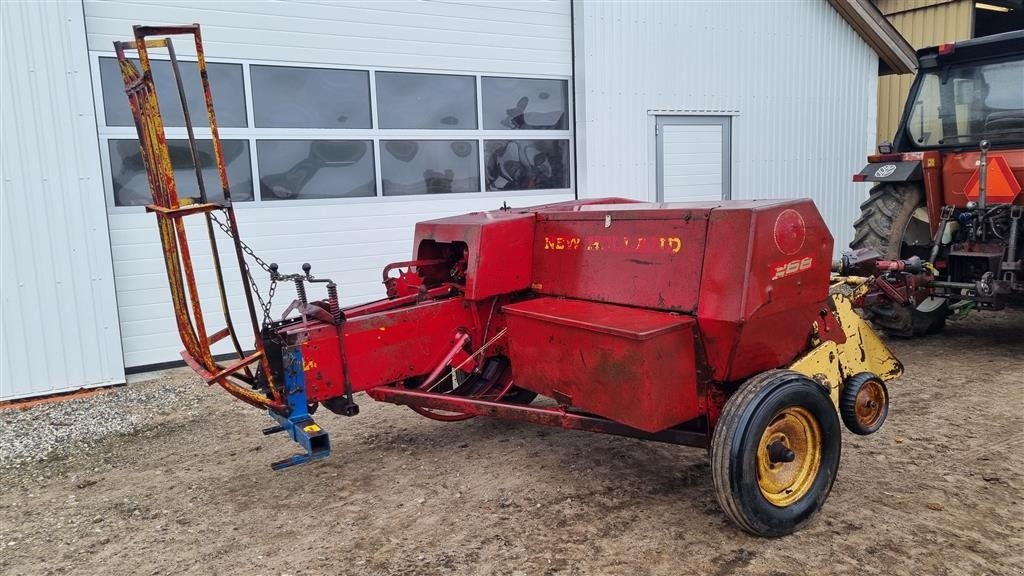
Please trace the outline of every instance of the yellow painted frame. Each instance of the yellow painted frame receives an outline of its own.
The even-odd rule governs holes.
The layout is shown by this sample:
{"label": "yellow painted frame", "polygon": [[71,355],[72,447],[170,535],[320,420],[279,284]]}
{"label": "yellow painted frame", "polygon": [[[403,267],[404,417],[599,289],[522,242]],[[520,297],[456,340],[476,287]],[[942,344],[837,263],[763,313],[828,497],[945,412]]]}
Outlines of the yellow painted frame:
{"label": "yellow painted frame", "polygon": [[790,364],[789,369],[808,376],[829,389],[833,403],[838,406],[840,392],[844,381],[857,373],[872,372],[884,380],[896,379],[904,373],[904,367],[878,335],[854,310],[853,302],[870,290],[870,279],[861,277],[836,277],[830,287],[834,316],[839,323],[846,337],[846,342],[841,344],[831,341],[821,341],[813,348]]}

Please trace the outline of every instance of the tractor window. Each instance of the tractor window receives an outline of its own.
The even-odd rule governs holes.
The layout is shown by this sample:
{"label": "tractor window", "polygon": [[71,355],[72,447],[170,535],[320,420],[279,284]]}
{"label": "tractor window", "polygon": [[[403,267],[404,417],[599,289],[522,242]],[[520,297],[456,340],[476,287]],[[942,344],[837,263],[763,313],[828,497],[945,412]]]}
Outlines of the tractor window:
{"label": "tractor window", "polygon": [[917,147],[955,146],[975,146],[981,139],[988,139],[995,143],[1024,140],[1024,60],[1017,59],[983,64],[968,63],[943,67],[923,73],[917,84],[908,121],[907,131]]}

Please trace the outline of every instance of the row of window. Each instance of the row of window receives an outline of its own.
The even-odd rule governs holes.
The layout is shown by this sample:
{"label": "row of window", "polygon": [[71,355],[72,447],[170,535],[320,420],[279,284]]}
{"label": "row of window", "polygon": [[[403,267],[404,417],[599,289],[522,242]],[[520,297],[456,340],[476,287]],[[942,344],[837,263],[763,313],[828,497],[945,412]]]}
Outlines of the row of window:
{"label": "row of window", "polygon": [[[382,196],[480,192],[481,185],[479,140],[381,140],[377,151],[372,140],[255,140],[260,200],[344,198],[378,196],[374,157],[379,157]],[[488,191],[554,189],[569,188],[569,140],[483,140],[484,168],[483,189]],[[115,206],[145,205],[152,202],[137,140],[110,138],[108,143]],[[222,146],[234,202],[254,200],[249,140],[223,139]],[[191,155],[186,140],[168,140],[170,155],[181,197],[197,197],[198,192]],[[222,199],[211,140],[198,140],[198,152],[208,196],[212,200]]]}
{"label": "row of window", "polygon": [[[571,187],[568,81],[563,79],[518,78],[475,75],[375,71],[219,62],[206,65],[220,127],[224,128],[222,144],[234,201],[344,198],[494,191],[565,189]],[[152,202],[138,144],[129,129],[133,124],[116,58],[98,57],[103,111],[99,137],[108,153],[109,182],[115,206],[137,206]],[[180,197],[199,195],[171,66],[167,60],[151,60]],[[191,117],[200,134],[208,127],[197,63],[181,61],[179,65]],[[209,199],[219,199],[219,182],[209,134],[198,142],[200,162]],[[458,131],[473,131],[462,138]],[[436,137],[422,133],[437,130]]]}
{"label": "row of window", "polygon": [[[254,128],[357,129],[417,129],[478,130],[477,76],[378,71],[374,73],[378,126],[373,125],[371,107],[370,72],[355,70],[257,65],[249,65]],[[480,87],[482,130],[568,130],[568,81],[560,80],[481,76]],[[207,67],[218,123],[222,127],[249,128],[242,64],[210,63]],[[116,58],[99,58],[106,127],[133,126],[133,121],[125,99],[120,73]],[[157,92],[167,96],[163,112],[166,127],[184,126],[182,110],[170,97],[177,94],[169,61],[152,60],[152,69]],[[205,103],[201,91],[190,90],[187,99],[195,127],[206,127]],[[199,86],[198,66],[193,62],[179,62],[184,86]]]}

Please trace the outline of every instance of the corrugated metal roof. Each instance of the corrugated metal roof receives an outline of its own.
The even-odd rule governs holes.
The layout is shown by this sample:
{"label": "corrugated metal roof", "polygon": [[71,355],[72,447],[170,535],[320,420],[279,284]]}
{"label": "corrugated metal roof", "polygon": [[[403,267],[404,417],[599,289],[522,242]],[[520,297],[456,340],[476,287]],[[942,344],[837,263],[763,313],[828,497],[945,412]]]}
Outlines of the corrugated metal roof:
{"label": "corrugated metal roof", "polygon": [[827,0],[872,48],[878,55],[883,65],[881,69],[883,74],[914,72],[917,66],[917,60],[912,47],[869,0]]}
{"label": "corrugated metal roof", "polygon": [[895,13],[920,9],[932,6],[938,6],[948,4],[954,4],[962,0],[875,0],[875,4],[884,15],[891,15]]}

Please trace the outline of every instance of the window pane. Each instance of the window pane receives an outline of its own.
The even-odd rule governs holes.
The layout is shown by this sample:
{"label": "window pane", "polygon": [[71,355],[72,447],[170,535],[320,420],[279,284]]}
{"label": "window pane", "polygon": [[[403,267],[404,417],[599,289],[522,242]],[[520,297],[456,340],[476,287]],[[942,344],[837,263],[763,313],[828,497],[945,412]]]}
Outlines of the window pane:
{"label": "window pane", "polygon": [[923,147],[951,145],[975,149],[982,139],[988,139],[994,143],[1015,141],[1024,136],[1024,126],[1021,121],[1024,104],[1024,59],[1018,56],[1013,60],[982,64],[970,63],[947,66],[937,70],[923,72],[914,95],[908,123],[909,134],[916,144]]}
{"label": "window pane", "polygon": [[476,192],[480,190],[477,141],[420,140],[381,141],[381,163],[383,194],[387,196],[421,194]]}
{"label": "window pane", "polygon": [[[215,104],[218,127],[245,127],[247,122],[245,105],[242,68],[241,64],[207,63],[207,71]],[[100,58],[101,85],[107,126],[134,126],[118,63],[115,58]],[[184,119],[171,66],[168,60],[151,60],[154,80],[161,103],[161,111],[165,126],[178,127],[184,126]],[[179,61],[179,67],[193,125],[197,127],[208,127],[205,101],[196,62]],[[138,60],[132,60],[138,69]]]}
{"label": "window pane", "polygon": [[[115,139],[108,142],[110,156],[112,184],[116,206],[132,206],[152,204],[152,200],[138,139]],[[222,149],[227,167],[230,188],[233,201],[251,201],[253,197],[250,157],[247,140],[222,140]],[[167,140],[179,198],[200,196],[187,140]],[[216,165],[211,140],[198,140],[197,144],[204,183],[209,200],[224,200]]]}
{"label": "window pane", "polygon": [[485,129],[515,129],[532,130],[553,129],[564,130],[568,129],[568,107],[567,92],[568,82],[564,80],[554,80],[484,77],[481,81],[483,108],[483,121]]}
{"label": "window pane", "polygon": [[273,66],[250,66],[253,96],[254,122],[257,127],[286,128],[371,128],[369,84],[369,72],[360,71]]}
{"label": "window pane", "polygon": [[564,189],[569,187],[569,140],[487,140],[485,144],[485,161],[487,191],[506,190]]}
{"label": "window pane", "polygon": [[381,128],[431,129],[477,129],[475,77],[469,76],[377,72],[376,79],[379,124]]}
{"label": "window pane", "polygon": [[372,141],[358,140],[260,140],[257,144],[261,200],[272,200],[357,197],[376,196],[376,190]]}

